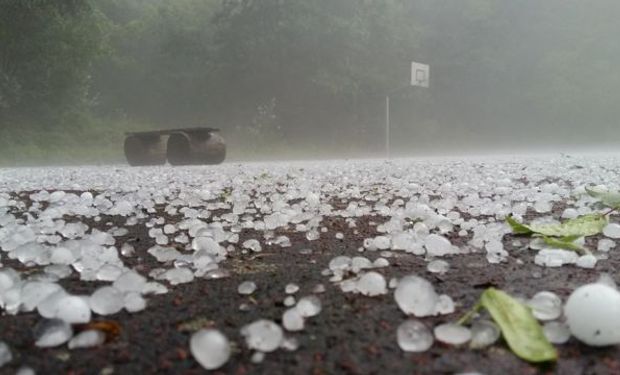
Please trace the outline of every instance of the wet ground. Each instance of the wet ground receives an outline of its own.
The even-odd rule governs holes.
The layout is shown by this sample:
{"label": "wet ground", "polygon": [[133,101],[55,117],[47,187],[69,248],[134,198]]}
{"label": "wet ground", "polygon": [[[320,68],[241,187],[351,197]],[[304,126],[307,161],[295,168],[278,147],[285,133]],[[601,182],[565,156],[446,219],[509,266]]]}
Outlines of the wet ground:
{"label": "wet ground", "polygon": [[[201,327],[217,327],[233,342],[233,355],[226,365],[215,373],[230,374],[449,374],[468,372],[488,374],[620,374],[620,349],[616,347],[597,349],[578,343],[573,337],[566,345],[558,345],[559,359],[556,364],[531,365],[517,358],[502,341],[485,350],[472,350],[435,343],[428,352],[416,354],[403,352],[397,345],[396,329],[406,318],[393,300],[393,293],[373,298],[344,293],[320,273],[335,255],[358,255],[363,239],[377,234],[375,225],[386,219],[370,216],[358,222],[356,234],[342,218],[330,217],[322,224],[329,230],[316,241],[308,241],[302,233],[280,228],[276,233],[288,235],[293,246],[285,248],[275,245],[263,245],[262,253],[236,254],[219,265],[231,271],[231,277],[218,280],[197,279],[190,283],[172,287],[168,294],[149,297],[147,310],[134,314],[123,312],[106,319],[95,316],[94,321],[111,321],[121,329],[101,347],[70,351],[66,348],[40,349],[34,346],[33,328],[40,319],[36,312],[14,316],[4,315],[0,318],[1,337],[13,349],[14,361],[0,369],[0,373],[13,373],[23,365],[29,366],[39,374],[143,374],[150,373],[195,374],[204,372],[189,352],[188,342],[191,332]],[[388,278],[415,273],[431,281],[438,292],[448,294],[457,305],[455,314],[423,319],[429,325],[456,320],[474,303],[485,288],[492,286],[505,290],[516,296],[529,297],[541,290],[553,291],[565,299],[576,286],[595,280],[601,271],[616,275],[620,262],[620,253],[611,250],[609,259],[598,263],[594,271],[569,266],[556,269],[539,267],[533,263],[534,251],[515,248],[515,236],[505,235],[504,244],[511,255],[506,263],[490,266],[482,253],[446,257],[451,269],[444,275],[432,274],[426,270],[427,263],[422,257],[393,251],[389,266],[378,271]],[[310,295],[317,284],[323,284],[327,290],[320,295],[323,308],[319,315],[308,320],[302,332],[289,334],[300,342],[299,349],[290,352],[282,350],[267,354],[262,363],[251,363],[252,356],[239,332],[240,327],[262,317],[279,322],[284,311],[284,288],[287,283],[297,283],[301,288],[297,296]],[[144,274],[161,265],[145,251],[154,244],[145,225],[130,226],[130,233],[117,239],[117,246],[128,241],[136,247],[136,257],[125,259],[126,264]],[[68,292],[90,294],[102,283],[83,283],[76,275],[61,282]],[[256,281],[259,289],[249,297],[236,293],[237,285],[246,280]],[[122,224],[113,217],[105,217],[98,223],[87,223],[103,229]],[[9,261],[4,264],[28,272],[37,272],[37,267],[26,269],[17,262]],[[251,230],[243,230],[239,241],[260,236]],[[454,234],[451,239],[455,245],[465,246],[466,239]],[[363,255],[373,260],[379,257],[379,252],[366,251]],[[337,232],[345,234],[341,241],[335,237]],[[299,251],[308,248],[313,251],[309,255]]]}

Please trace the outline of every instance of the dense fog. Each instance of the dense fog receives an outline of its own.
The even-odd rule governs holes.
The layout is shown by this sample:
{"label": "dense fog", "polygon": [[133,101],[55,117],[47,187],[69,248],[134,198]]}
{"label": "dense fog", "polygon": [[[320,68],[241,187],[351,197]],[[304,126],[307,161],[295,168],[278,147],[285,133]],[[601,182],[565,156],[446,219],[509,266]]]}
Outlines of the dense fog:
{"label": "dense fog", "polygon": [[[6,165],[46,163],[122,163],[124,132],[192,126],[218,127],[227,142],[229,160],[240,160],[383,156],[385,151],[385,96],[389,93],[392,155],[464,154],[587,149],[609,150],[619,143],[620,93],[620,2],[613,0],[460,0],[259,0],[4,0],[0,2],[0,163]],[[412,60],[430,65],[430,88],[410,87]]]}

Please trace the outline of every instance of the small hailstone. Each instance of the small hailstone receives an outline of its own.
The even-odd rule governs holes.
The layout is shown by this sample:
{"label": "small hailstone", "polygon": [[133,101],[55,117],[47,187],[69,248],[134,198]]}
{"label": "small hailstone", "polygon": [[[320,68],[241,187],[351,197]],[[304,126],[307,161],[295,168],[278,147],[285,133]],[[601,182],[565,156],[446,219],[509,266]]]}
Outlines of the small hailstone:
{"label": "small hailstone", "polygon": [[576,265],[581,268],[591,269],[595,267],[597,262],[597,258],[594,255],[590,254],[586,254],[579,257],[576,262]]}
{"label": "small hailstone", "polygon": [[535,264],[542,266],[551,267],[559,267],[565,264],[573,264],[577,262],[578,256],[574,251],[570,251],[561,249],[543,249],[537,253],[534,260]]}
{"label": "small hailstone", "polygon": [[470,329],[461,325],[453,323],[446,323],[436,326],[434,329],[434,335],[437,340],[447,344],[454,345],[460,345],[464,344],[470,340],[472,336]]}
{"label": "small hailstone", "polygon": [[296,284],[290,283],[285,286],[285,293],[288,294],[292,294],[296,293],[300,289],[298,285]]}
{"label": "small hailstone", "polygon": [[264,352],[256,351],[258,352],[253,353],[250,359],[252,363],[257,364],[261,363],[264,361],[265,357],[266,356]]}
{"label": "small hailstone", "polygon": [[337,234],[336,232],[335,238],[341,240],[345,237],[344,236],[343,233],[338,232]]}
{"label": "small hailstone", "polygon": [[113,286],[119,290],[123,292],[132,292],[130,291],[140,292],[143,288],[147,281],[145,277],[139,274],[134,271],[128,271],[121,275],[118,279],[114,281]]}
{"label": "small hailstone", "polygon": [[239,285],[237,289],[238,293],[242,295],[251,295],[257,289],[257,285],[252,281],[245,281],[240,284]]}
{"label": "small hailstone", "polygon": [[322,284],[317,284],[313,289],[312,293],[316,294],[320,294],[325,292],[326,290],[324,285]]}
{"label": "small hailstone", "polygon": [[68,348],[70,349],[89,348],[99,346],[105,342],[106,336],[102,331],[96,330],[87,330],[78,334],[71,339],[68,343]]}
{"label": "small hailstone", "polygon": [[77,323],[86,323],[90,322],[91,316],[91,310],[86,298],[77,296],[65,295],[58,303],[56,313],[56,318],[60,319],[68,323],[74,324]]}
{"label": "small hailstone", "polygon": [[471,336],[470,347],[473,349],[481,349],[489,346],[495,343],[499,339],[501,334],[499,329],[496,324],[490,321],[484,320],[480,320],[475,322],[474,322],[471,328]]}
{"label": "small hailstone", "polygon": [[614,223],[609,223],[603,230],[603,234],[608,237],[611,238],[616,239],[620,238],[620,224]]}
{"label": "small hailstone", "polygon": [[423,352],[428,350],[432,345],[434,341],[433,335],[425,324],[417,320],[407,320],[399,325],[397,332],[397,341],[400,348],[406,352]]}
{"label": "small hailstone", "polygon": [[201,329],[192,335],[190,339],[190,351],[198,363],[207,370],[212,370],[220,368],[229,360],[231,353],[230,344],[226,336],[223,335],[220,331],[213,329]]}
{"label": "small hailstone", "polygon": [[174,268],[170,269],[163,274],[162,277],[170,282],[171,285],[176,285],[190,282],[194,280],[194,275],[192,271],[188,268],[184,267]]}
{"label": "small hailstone", "polygon": [[243,242],[242,245],[243,248],[246,249],[256,252],[258,252],[262,251],[262,248],[259,241],[255,239],[250,239]]}
{"label": "small hailstone", "polygon": [[322,308],[321,302],[319,298],[315,296],[308,296],[300,298],[297,303],[296,308],[302,317],[308,318],[306,317],[312,317],[317,315],[321,312]]}
{"label": "small hailstone", "polygon": [[531,307],[534,317],[542,321],[554,320],[558,318],[562,315],[562,299],[554,293],[547,291],[542,291],[533,296],[527,303]]}
{"label": "small hailstone", "polygon": [[613,240],[605,238],[598,241],[597,250],[603,252],[607,252],[614,248],[616,244]]}
{"label": "small hailstone", "polygon": [[391,289],[393,289],[397,287],[398,285],[398,279],[393,277],[394,278],[391,278],[388,284],[388,287]]}
{"label": "small hailstone", "polygon": [[5,342],[1,341],[0,342],[0,368],[11,361],[13,357],[11,351],[9,347]]}
{"label": "small hailstone", "polygon": [[372,264],[374,268],[381,268],[389,266],[390,263],[389,262],[387,259],[380,257],[381,258],[377,258]]}
{"label": "small hailstone", "polygon": [[367,258],[359,256],[358,256],[351,258],[351,268],[354,273],[358,273],[360,270],[365,269],[371,268],[373,267],[373,263]]}
{"label": "small hailstone", "polygon": [[283,313],[282,320],[282,324],[285,329],[289,331],[300,331],[304,329],[304,318],[299,312],[297,308],[290,308]]}
{"label": "small hailstone", "polygon": [[352,266],[352,260],[350,257],[344,256],[337,256],[330,261],[329,265],[329,269],[332,271],[344,271],[350,269]]}
{"label": "small hailstone", "polygon": [[294,305],[295,305],[296,302],[295,297],[291,296],[287,296],[284,300],[283,303],[285,306],[290,307]]}
{"label": "small hailstone", "polygon": [[280,345],[284,337],[283,331],[279,325],[269,320],[261,319],[245,326],[241,330],[241,334],[245,337],[246,343],[249,348],[263,352],[271,352],[277,349]]}
{"label": "small hailstone", "polygon": [[394,294],[396,302],[402,311],[406,314],[412,314],[418,317],[422,317],[434,315],[436,306],[439,298],[431,283],[424,279],[417,276],[412,275],[404,277],[400,280]]}
{"label": "small hailstone", "polygon": [[104,281],[108,281],[112,282],[119,278],[123,272],[122,268],[112,264],[105,264],[97,270],[96,276],[97,280]]}
{"label": "small hailstone", "polygon": [[281,348],[285,350],[290,352],[295,351],[299,348],[299,342],[296,338],[292,337],[285,337],[281,344]]}
{"label": "small hailstone", "polygon": [[456,249],[451,243],[448,239],[440,235],[434,234],[429,234],[424,240],[424,246],[428,255],[440,257],[446,255],[455,253]]}
{"label": "small hailstone", "polygon": [[545,323],[543,327],[543,332],[545,336],[551,343],[556,344],[563,344],[567,342],[570,338],[571,334],[568,326],[564,323],[556,321],[551,321]]}
{"label": "small hailstone", "polygon": [[134,292],[130,292],[125,295],[124,300],[124,307],[127,312],[133,313],[141,311],[146,308],[146,300],[138,293]]}
{"label": "small hailstone", "polygon": [[37,305],[37,311],[42,317],[50,319],[55,318],[58,310],[59,304],[67,294],[64,290],[61,289],[49,295]]}
{"label": "small hailstone", "polygon": [[363,295],[369,296],[371,297],[386,294],[387,292],[387,285],[385,278],[380,274],[376,272],[368,272],[363,275],[359,279],[356,284],[356,290]]}
{"label": "small hailstone", "polygon": [[567,323],[572,334],[581,341],[592,346],[604,346],[620,344],[620,310],[620,291],[601,283],[585,284],[577,289],[569,296],[564,309]]}
{"label": "small hailstone", "polygon": [[73,331],[69,323],[59,319],[52,319],[40,322],[35,329],[36,340],[35,345],[43,348],[59,346],[70,340],[73,335]]}
{"label": "small hailstone", "polygon": [[443,260],[437,259],[439,260],[434,260],[428,263],[427,268],[428,271],[432,273],[444,274],[448,271],[450,266],[449,263]]}
{"label": "small hailstone", "polygon": [[131,257],[135,255],[135,251],[134,247],[130,244],[128,243],[124,243],[121,247],[120,251],[122,256],[129,257]]}
{"label": "small hailstone", "polygon": [[435,315],[439,314],[444,315],[450,314],[454,312],[455,310],[455,306],[454,302],[450,296],[443,294],[439,296],[438,301],[435,307]]}
{"label": "small hailstone", "polygon": [[389,237],[385,236],[378,236],[374,238],[374,246],[379,250],[384,250],[389,249],[391,245],[391,241]]}

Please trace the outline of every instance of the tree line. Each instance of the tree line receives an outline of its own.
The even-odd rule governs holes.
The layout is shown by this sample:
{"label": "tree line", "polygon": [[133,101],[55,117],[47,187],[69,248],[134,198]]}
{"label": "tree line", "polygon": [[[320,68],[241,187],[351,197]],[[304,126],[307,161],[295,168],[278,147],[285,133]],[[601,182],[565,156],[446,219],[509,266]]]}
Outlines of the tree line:
{"label": "tree line", "polygon": [[404,151],[429,147],[482,147],[495,143],[508,145],[529,140],[523,134],[539,133],[532,142],[602,140],[618,134],[616,125],[620,92],[620,41],[620,25],[614,17],[620,12],[620,3],[613,0],[582,1],[574,0],[460,0],[312,0],[0,0],[0,147],[0,158],[17,161],[22,154],[35,156],[40,149],[52,156],[59,150],[91,143],[90,147],[110,148],[119,141],[123,130],[199,125],[220,127],[237,149],[260,153],[276,145],[318,153],[326,149],[356,152],[381,149],[384,93],[408,84],[411,60],[431,64],[431,89],[404,89],[393,100],[394,143]]}

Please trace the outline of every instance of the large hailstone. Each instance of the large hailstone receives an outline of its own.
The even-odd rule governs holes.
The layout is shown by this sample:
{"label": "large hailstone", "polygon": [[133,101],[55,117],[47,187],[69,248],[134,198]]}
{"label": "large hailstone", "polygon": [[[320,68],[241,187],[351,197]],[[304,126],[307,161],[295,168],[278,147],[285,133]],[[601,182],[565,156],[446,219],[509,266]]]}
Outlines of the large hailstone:
{"label": "large hailstone", "polygon": [[435,315],[436,311],[436,306],[440,298],[435,291],[431,283],[420,277],[411,275],[405,277],[400,280],[394,294],[396,302],[402,311],[407,314],[412,314],[417,317],[423,317]]}
{"label": "large hailstone", "polygon": [[567,319],[567,323],[572,334],[581,341],[592,346],[603,346],[620,344],[620,293],[616,289],[604,284],[598,283],[593,283],[582,286],[576,289],[570,296],[566,303],[564,311]]}
{"label": "large hailstone", "polygon": [[211,370],[219,368],[227,362],[231,353],[229,341],[222,333],[214,329],[201,329],[201,330],[193,334],[190,340],[190,351],[198,363],[204,368],[208,370]]}

